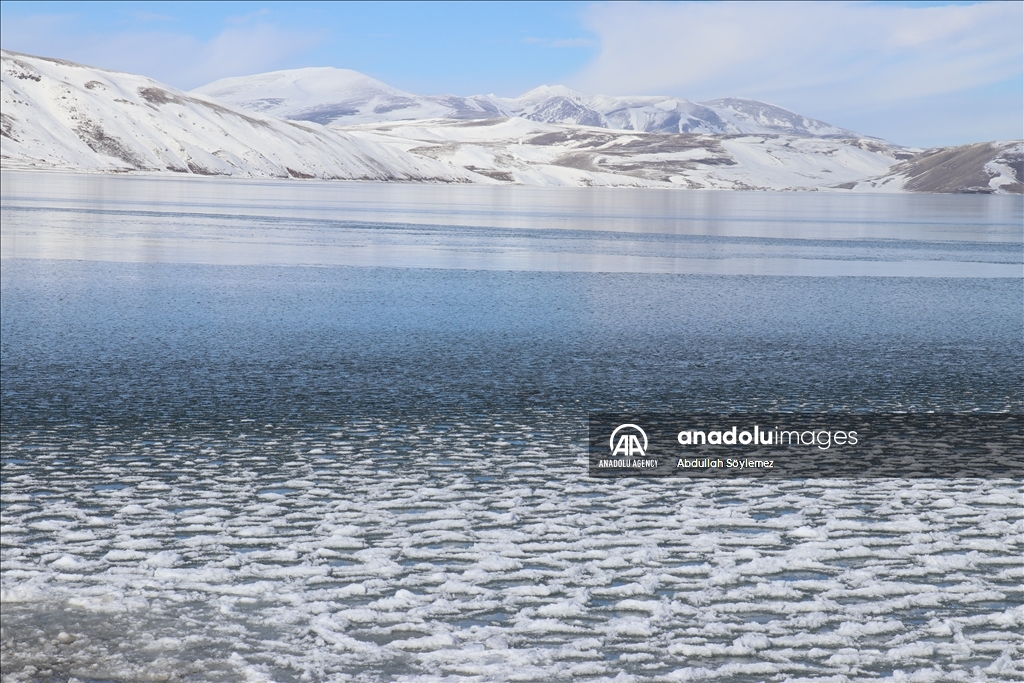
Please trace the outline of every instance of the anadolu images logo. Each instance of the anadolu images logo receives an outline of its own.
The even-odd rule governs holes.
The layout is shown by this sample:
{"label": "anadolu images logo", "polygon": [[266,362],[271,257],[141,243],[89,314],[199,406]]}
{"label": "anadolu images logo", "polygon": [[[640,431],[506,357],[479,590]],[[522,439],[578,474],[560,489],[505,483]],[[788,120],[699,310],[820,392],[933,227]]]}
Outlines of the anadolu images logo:
{"label": "anadolu images logo", "polygon": [[[609,446],[613,456],[637,457],[644,457],[648,446],[648,438],[643,429],[634,424],[622,424],[613,431],[609,440]],[[623,431],[617,441],[615,436]],[[642,447],[638,436],[642,438]]]}

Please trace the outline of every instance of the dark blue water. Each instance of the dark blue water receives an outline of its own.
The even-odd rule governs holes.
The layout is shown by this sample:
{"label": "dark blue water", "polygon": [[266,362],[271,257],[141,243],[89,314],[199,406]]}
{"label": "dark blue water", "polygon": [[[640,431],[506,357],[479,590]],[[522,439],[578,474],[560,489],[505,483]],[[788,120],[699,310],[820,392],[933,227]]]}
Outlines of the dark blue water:
{"label": "dark blue water", "polygon": [[350,268],[258,267],[8,260],[3,265],[3,391],[5,424],[10,430],[65,423],[206,423],[235,419],[329,423],[366,414],[463,415],[538,411],[578,418],[588,410],[1003,410],[1020,408],[1024,374],[1021,283],[1010,279],[788,278]]}

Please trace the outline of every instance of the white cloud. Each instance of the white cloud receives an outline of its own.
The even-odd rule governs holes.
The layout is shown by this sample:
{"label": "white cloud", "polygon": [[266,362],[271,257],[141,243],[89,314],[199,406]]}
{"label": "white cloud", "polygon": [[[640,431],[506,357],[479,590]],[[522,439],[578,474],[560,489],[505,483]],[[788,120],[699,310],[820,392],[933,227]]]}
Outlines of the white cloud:
{"label": "white cloud", "polygon": [[810,2],[750,3],[683,3],[665,4],[601,4],[590,7],[584,21],[600,37],[601,51],[597,59],[570,83],[583,91],[608,94],[674,94],[699,100],[723,96],[748,96],[788,106],[823,111],[855,110],[868,111],[905,101],[969,90],[1021,76],[1024,59],[1024,2],[1003,2],[925,7],[884,4]]}
{"label": "white cloud", "polygon": [[232,18],[220,33],[205,40],[188,33],[169,30],[126,31],[108,34],[84,33],[76,29],[77,18],[73,15],[33,15],[25,17],[5,17],[3,24],[3,46],[8,49],[61,58],[110,69],[142,74],[184,89],[191,89],[222,77],[256,73],[279,67],[282,61],[305,52],[325,40],[326,34],[286,30],[262,20],[261,15]]}

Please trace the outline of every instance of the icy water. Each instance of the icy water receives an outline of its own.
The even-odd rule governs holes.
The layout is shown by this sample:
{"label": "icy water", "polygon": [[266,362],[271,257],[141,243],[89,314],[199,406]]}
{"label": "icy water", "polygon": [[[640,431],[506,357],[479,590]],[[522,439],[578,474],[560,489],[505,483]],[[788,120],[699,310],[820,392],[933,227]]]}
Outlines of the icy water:
{"label": "icy water", "polygon": [[1022,680],[1024,501],[1019,480],[599,481],[586,476],[587,411],[1024,411],[1024,206],[1020,198],[767,194],[424,186],[107,177],[3,172],[2,256],[2,673],[4,681],[505,681]]}

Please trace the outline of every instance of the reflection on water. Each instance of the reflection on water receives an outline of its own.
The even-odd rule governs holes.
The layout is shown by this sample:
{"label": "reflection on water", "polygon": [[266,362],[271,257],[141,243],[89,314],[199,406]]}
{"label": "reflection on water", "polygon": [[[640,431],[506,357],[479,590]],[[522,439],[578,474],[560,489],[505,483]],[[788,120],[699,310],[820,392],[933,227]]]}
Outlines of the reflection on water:
{"label": "reflection on water", "polygon": [[358,183],[314,183],[61,175],[21,172],[4,174],[4,224],[1,245],[3,258],[41,258],[238,265],[330,265],[556,271],[757,275],[959,277],[1020,277],[1022,204],[1019,197],[740,193],[461,186],[425,186]]}

